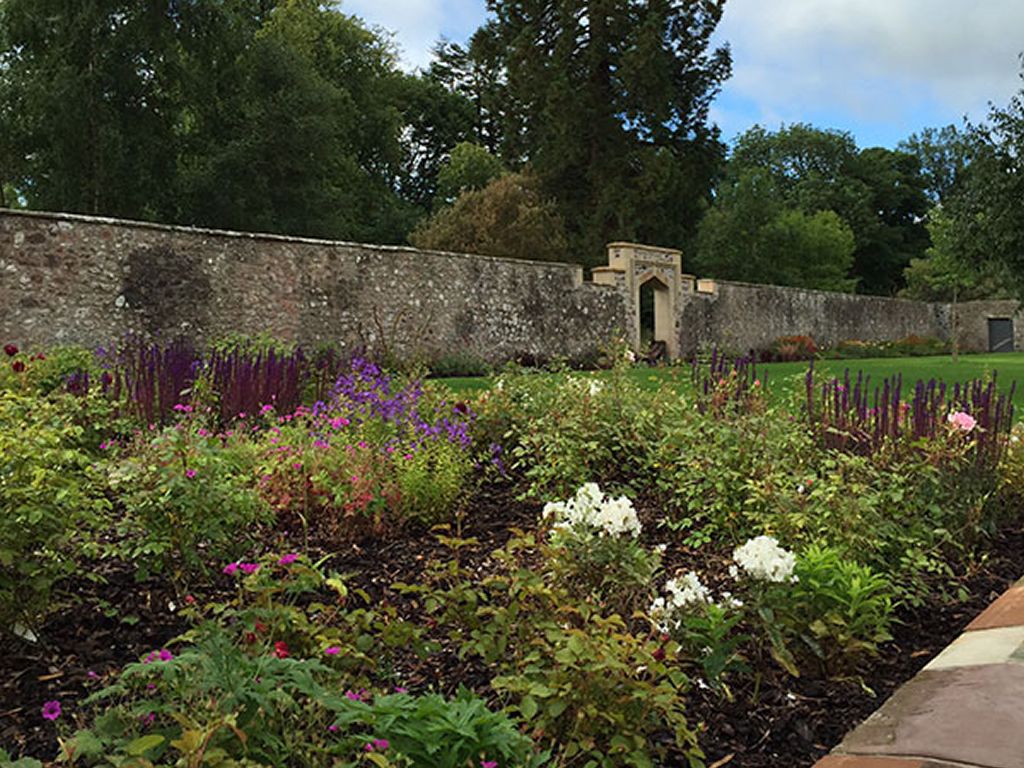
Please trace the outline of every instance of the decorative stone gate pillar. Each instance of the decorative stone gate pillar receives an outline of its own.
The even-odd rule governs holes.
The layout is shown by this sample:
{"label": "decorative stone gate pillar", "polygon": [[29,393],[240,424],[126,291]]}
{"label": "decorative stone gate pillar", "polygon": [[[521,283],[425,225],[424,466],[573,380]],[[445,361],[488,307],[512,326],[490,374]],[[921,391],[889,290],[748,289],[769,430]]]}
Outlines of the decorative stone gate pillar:
{"label": "decorative stone gate pillar", "polygon": [[631,328],[625,329],[634,351],[641,352],[641,289],[650,283],[654,290],[654,340],[664,342],[668,358],[679,357],[679,321],[680,295],[683,290],[683,277],[681,271],[681,251],[629,243],[616,242],[608,245],[608,266],[593,269],[593,283],[618,287],[626,297]]}

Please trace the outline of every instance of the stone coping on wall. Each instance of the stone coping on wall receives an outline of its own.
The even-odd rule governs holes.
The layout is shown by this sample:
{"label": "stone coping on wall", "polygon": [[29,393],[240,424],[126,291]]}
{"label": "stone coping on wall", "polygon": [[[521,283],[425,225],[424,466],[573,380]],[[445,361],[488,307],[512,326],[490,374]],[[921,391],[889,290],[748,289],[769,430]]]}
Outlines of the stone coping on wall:
{"label": "stone coping on wall", "polygon": [[962,634],[915,677],[896,691],[884,705],[848,735],[833,753],[819,761],[814,768],[1024,768],[1024,587],[1024,579],[1020,580],[973,621]]}
{"label": "stone coping on wall", "polygon": [[528,264],[558,267],[578,271],[583,269],[583,265],[575,262],[563,262],[526,259],[447,251],[420,249],[410,245],[388,245],[370,244],[348,241],[276,234],[207,228],[83,214],[0,208],[0,216],[13,216],[72,223],[76,222],[97,225],[124,227],[165,232],[251,240],[366,249],[376,251],[394,253],[416,252],[465,259],[495,261],[519,264]]}

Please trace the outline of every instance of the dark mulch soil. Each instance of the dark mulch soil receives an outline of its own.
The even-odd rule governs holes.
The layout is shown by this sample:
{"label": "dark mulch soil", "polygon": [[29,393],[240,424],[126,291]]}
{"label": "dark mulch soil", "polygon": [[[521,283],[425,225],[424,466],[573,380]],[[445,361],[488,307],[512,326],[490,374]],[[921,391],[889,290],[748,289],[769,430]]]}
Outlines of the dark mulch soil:
{"label": "dark mulch soil", "polygon": [[[694,688],[689,705],[691,722],[698,725],[709,765],[745,768],[809,767],[960,633],[966,624],[1023,573],[1024,524],[1006,526],[990,543],[988,558],[961,577],[961,584],[970,596],[964,603],[943,599],[939,589],[924,607],[900,609],[894,638],[858,677],[844,680],[794,679],[780,672],[768,671],[755,687],[735,687],[731,702],[710,691]],[[43,701],[58,699],[65,705],[65,724],[76,715],[75,705],[125,663],[163,645],[187,627],[170,605],[177,599],[164,582],[136,583],[128,565],[105,565],[94,572],[104,579],[75,582],[67,591],[74,595],[41,630],[39,643],[7,641],[0,646],[0,745],[12,753],[47,759],[54,757],[57,729],[39,716]],[[405,615],[415,608],[411,599],[388,588],[396,581],[414,583],[430,559],[449,555],[427,530],[413,528],[346,547],[331,558],[330,568],[354,575],[352,583],[366,590],[375,600],[387,599]],[[488,554],[508,541],[511,528],[530,529],[539,513],[538,506],[520,503],[509,485],[488,485],[471,502],[462,536],[477,538],[480,544],[462,551],[463,565],[482,575],[493,565]],[[413,660],[399,665],[403,683],[414,689],[441,686],[450,692],[460,683],[486,693],[487,670],[443,652],[425,662]],[[674,544],[665,532],[652,532],[651,541],[670,544],[664,559],[669,570],[696,570],[714,583],[726,565],[725,553],[710,547],[694,553]],[[278,530],[275,552],[308,544],[310,550],[329,551],[322,542],[306,541],[306,532]],[[643,518],[650,518],[650,510],[640,503]]]}

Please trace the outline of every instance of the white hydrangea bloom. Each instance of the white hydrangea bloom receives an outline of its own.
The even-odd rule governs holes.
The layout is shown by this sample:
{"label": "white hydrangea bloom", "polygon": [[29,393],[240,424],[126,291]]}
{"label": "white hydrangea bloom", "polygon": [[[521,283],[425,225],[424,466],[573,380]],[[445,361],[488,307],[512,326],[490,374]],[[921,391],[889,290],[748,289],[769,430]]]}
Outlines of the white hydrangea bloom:
{"label": "white hydrangea bloom", "polygon": [[551,502],[545,505],[543,513],[545,517],[554,518],[556,529],[577,528],[590,529],[603,536],[617,536],[627,534],[637,538],[641,531],[641,524],[631,500],[624,496],[614,499],[606,497],[597,483],[587,483],[581,487],[573,498],[563,502]]}
{"label": "white hydrangea bloom", "polygon": [[[744,573],[752,579],[777,583],[789,581],[795,582],[797,578],[793,573],[796,562],[795,554],[782,548],[773,536],[758,536],[748,541],[734,551],[733,558],[735,562]],[[739,573],[730,568],[730,574],[735,577]]]}
{"label": "white hydrangea bloom", "polygon": [[671,603],[678,608],[686,607],[696,604],[703,604],[711,602],[709,589],[703,585],[695,572],[691,571],[680,578],[668,580],[664,588],[671,596]]}
{"label": "white hydrangea bloom", "polygon": [[700,580],[698,575],[691,571],[677,579],[671,579],[664,585],[665,596],[656,598],[649,607],[648,612],[657,625],[660,631],[668,632],[677,627],[681,621],[678,617],[679,612],[691,607],[713,603],[710,591]]}

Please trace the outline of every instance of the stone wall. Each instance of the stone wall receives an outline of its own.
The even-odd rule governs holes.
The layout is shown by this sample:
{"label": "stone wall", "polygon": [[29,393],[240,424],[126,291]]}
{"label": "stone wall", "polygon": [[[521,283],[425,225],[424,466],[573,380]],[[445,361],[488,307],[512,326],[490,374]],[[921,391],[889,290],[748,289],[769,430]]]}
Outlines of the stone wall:
{"label": "stone wall", "polygon": [[[615,333],[639,340],[639,290],[652,280],[655,288],[656,337],[682,356],[709,345],[736,352],[765,348],[782,335],[811,335],[821,347],[845,340],[893,340],[912,335],[951,338],[950,305],[773,286],[699,280],[681,273],[679,252],[623,243],[609,246],[609,267],[595,270],[595,283],[585,283],[579,266],[265,235],[183,228],[71,215],[0,211],[0,340],[30,347],[64,343],[105,346],[130,331],[165,339],[184,334],[201,341],[231,334],[264,334],[309,345],[325,342],[428,360],[466,354],[497,363],[520,356],[586,358]],[[1014,318],[1015,348],[1024,351],[1024,318],[1015,302],[966,302],[957,307],[962,350],[987,351],[989,318]]]}
{"label": "stone wall", "polygon": [[966,351],[987,351],[989,347],[989,332],[988,323],[989,319],[1013,319],[1014,351],[1024,351],[1024,314],[1021,310],[1019,302],[1010,300],[993,300],[991,301],[974,301],[961,303],[956,306],[957,325],[960,348]]}
{"label": "stone wall", "polygon": [[151,225],[80,216],[0,211],[0,339],[28,346],[67,343],[105,345],[131,331],[164,338],[185,334],[201,341],[235,333],[264,333],[306,345],[327,342],[429,359],[465,353],[496,362],[522,355],[585,357],[627,322],[623,295],[613,288],[584,283],[578,266],[281,237]]}
{"label": "stone wall", "polygon": [[699,281],[700,292],[693,286],[683,294],[680,347],[688,350],[714,346],[736,352],[766,348],[781,336],[810,335],[820,348],[846,340],[880,341],[898,339],[911,335],[948,338],[948,306],[941,304],[786,287],[719,281]]}

